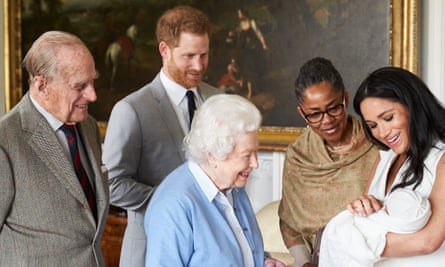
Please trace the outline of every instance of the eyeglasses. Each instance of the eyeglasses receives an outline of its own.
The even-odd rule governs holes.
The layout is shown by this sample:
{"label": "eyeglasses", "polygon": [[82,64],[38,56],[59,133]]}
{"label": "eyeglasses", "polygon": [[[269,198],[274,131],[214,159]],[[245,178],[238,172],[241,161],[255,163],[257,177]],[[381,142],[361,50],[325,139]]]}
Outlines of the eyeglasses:
{"label": "eyeglasses", "polygon": [[332,107],[328,108],[324,111],[318,111],[313,113],[307,114],[304,113],[302,108],[300,105],[301,109],[302,114],[303,112],[304,117],[307,121],[311,123],[315,123],[319,122],[323,120],[325,114],[327,114],[332,117],[337,117],[343,115],[345,111],[345,101],[343,98],[343,102]]}

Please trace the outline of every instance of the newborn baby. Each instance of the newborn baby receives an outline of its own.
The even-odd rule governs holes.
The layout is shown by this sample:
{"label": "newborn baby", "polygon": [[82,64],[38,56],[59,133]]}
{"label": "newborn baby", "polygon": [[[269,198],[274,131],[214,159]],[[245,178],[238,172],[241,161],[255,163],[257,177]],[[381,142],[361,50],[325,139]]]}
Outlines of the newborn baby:
{"label": "newborn baby", "polygon": [[386,243],[386,232],[403,233],[412,233],[422,229],[428,221],[431,214],[430,204],[428,199],[424,198],[417,192],[410,189],[401,188],[390,193],[385,199],[383,208],[367,217],[352,214],[347,210],[341,212],[329,221],[324,231],[321,242],[319,266],[322,267],[327,266],[331,267],[340,266],[344,267],[349,266],[353,267],[372,266],[379,260]]}

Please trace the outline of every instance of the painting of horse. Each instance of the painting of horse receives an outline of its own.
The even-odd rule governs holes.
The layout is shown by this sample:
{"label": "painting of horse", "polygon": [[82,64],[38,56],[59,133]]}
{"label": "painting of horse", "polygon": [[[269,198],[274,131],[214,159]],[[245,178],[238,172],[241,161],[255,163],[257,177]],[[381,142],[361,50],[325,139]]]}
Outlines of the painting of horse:
{"label": "painting of horse", "polygon": [[138,62],[133,53],[135,42],[138,32],[137,26],[133,23],[127,30],[125,36],[120,36],[113,42],[109,45],[105,53],[105,65],[110,77],[109,79],[110,85],[110,90],[115,90],[115,81],[119,71],[125,70],[128,74],[132,67],[132,62],[136,63],[136,68]]}
{"label": "painting of horse", "polygon": [[[27,51],[34,40],[43,32],[49,30],[62,30],[76,34],[84,41],[94,56],[99,77],[95,82],[97,101],[89,106],[89,111],[98,121],[106,121],[115,103],[130,93],[140,88],[152,80],[163,67],[156,35],[156,22],[163,12],[174,5],[187,4],[197,7],[207,14],[211,22],[209,63],[204,80],[224,92],[238,94],[250,99],[261,111],[264,125],[282,127],[307,125],[295,111],[294,81],[302,63],[313,57],[318,56],[329,58],[345,78],[345,85],[352,95],[363,76],[371,70],[383,65],[387,65],[399,54],[400,42],[393,44],[393,38],[404,31],[390,28],[403,23],[392,23],[393,19],[416,18],[405,14],[398,1],[382,1],[366,0],[359,1],[349,0],[298,1],[292,0],[229,0],[225,1],[213,0],[111,0],[25,0],[17,1],[7,0],[8,3],[20,3],[20,33],[21,51]],[[24,93],[27,89],[27,83],[21,83]]]}

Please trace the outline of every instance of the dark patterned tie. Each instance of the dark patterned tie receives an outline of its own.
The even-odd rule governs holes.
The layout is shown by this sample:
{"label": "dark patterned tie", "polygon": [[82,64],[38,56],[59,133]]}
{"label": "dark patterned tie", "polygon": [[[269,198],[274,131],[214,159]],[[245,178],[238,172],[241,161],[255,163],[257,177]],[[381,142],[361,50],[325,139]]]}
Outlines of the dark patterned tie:
{"label": "dark patterned tie", "polygon": [[187,90],[186,97],[187,95],[188,103],[188,107],[189,117],[190,127],[192,122],[195,110],[196,110],[196,106],[194,98],[194,94],[192,90]]}
{"label": "dark patterned tie", "polygon": [[94,192],[93,190],[86,172],[81,163],[80,156],[76,134],[75,127],[74,125],[70,125],[64,124],[61,128],[63,132],[64,132],[68,142],[70,152],[72,159],[75,172],[83,189],[89,205],[93,213],[95,219],[97,222],[97,210]]}

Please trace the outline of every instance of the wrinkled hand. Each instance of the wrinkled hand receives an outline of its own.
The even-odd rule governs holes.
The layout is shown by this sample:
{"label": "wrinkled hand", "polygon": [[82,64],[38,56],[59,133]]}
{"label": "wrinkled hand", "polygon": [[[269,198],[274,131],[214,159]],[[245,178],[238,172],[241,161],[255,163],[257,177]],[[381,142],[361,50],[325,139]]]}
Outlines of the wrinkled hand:
{"label": "wrinkled hand", "polygon": [[268,258],[265,258],[264,263],[264,267],[286,267],[286,265],[282,262],[276,259],[270,257],[266,257]]}
{"label": "wrinkled hand", "polygon": [[355,214],[363,216],[368,216],[373,213],[381,209],[382,207],[382,203],[372,195],[363,195],[363,196],[347,205],[347,209],[353,214]]}

